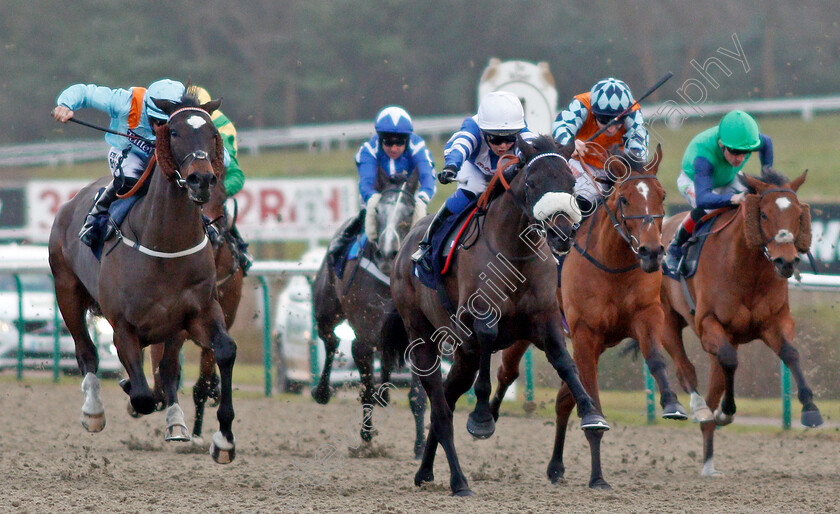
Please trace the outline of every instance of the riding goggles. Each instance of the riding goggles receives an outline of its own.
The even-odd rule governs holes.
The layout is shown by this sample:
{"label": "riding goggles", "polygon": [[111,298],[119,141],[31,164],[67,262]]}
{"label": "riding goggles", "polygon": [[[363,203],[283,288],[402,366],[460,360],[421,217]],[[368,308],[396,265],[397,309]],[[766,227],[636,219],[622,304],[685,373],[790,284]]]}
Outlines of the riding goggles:
{"label": "riding goggles", "polygon": [[725,147],[727,151],[731,154],[735,156],[738,156],[752,153],[752,150],[742,150]]}
{"label": "riding goggles", "polygon": [[614,116],[610,115],[605,115],[595,114],[595,119],[598,123],[602,125],[606,125],[611,122],[614,118]]}
{"label": "riding goggles", "polygon": [[488,143],[494,145],[511,144],[516,142],[517,134],[500,135],[494,134],[485,134],[485,138]]}
{"label": "riding goggles", "polygon": [[408,136],[385,136],[380,138],[381,144],[386,147],[395,146],[402,146],[407,144],[408,140]]}

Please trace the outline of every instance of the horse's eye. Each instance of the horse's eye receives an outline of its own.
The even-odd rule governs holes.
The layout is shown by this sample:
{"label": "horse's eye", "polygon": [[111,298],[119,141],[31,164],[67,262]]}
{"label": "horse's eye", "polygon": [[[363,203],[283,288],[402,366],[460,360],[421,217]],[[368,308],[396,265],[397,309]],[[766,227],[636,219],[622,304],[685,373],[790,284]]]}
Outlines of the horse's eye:
{"label": "horse's eye", "polygon": [[178,132],[175,130],[170,130],[170,137],[176,137],[178,136]]}
{"label": "horse's eye", "polygon": [[761,219],[766,220],[768,219],[768,217],[766,213],[762,212],[759,214],[761,215]]}
{"label": "horse's eye", "polygon": [[624,197],[619,197],[619,202],[624,205],[628,205],[629,203],[629,201]]}

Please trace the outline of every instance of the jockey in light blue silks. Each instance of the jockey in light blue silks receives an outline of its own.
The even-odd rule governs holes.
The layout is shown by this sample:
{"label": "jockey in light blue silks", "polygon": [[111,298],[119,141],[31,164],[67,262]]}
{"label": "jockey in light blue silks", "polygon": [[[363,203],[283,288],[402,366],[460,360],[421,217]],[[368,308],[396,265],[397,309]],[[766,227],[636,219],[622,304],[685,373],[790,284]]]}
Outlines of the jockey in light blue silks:
{"label": "jockey in light blue silks", "polygon": [[185,92],[185,86],[180,82],[163,78],[153,83],[147,88],[114,89],[90,84],[75,84],[64,90],[58,97],[52,115],[57,121],[65,123],[74,116],[74,111],[83,108],[94,108],[106,112],[110,117],[110,130],[136,136],[143,139],[131,138],[108,133],[104,138],[111,146],[108,159],[111,173],[114,178],[97,198],[88,215],[79,235],[82,242],[89,246],[91,242],[93,224],[97,216],[104,214],[119,192],[125,192],[136,183],[148,164],[154,152],[155,128],[168,122],[168,116],[154,104],[153,99],[180,102]]}
{"label": "jockey in light blue silks", "polygon": [[532,140],[537,136],[527,129],[522,104],[518,97],[510,92],[496,91],[483,98],[480,104],[476,115],[466,118],[462,123],[460,130],[451,136],[444,149],[445,166],[437,178],[443,184],[447,184],[455,180],[459,182],[458,188],[447,200],[430,224],[412,259],[427,271],[432,270],[427,255],[431,245],[431,237],[450,215],[460,213],[485,190],[496,169],[500,157],[511,152],[515,145],[517,135],[521,135],[527,142]]}
{"label": "jockey in light blue silks", "polygon": [[369,240],[376,240],[376,207],[381,197],[380,193],[385,187],[415,180],[419,182],[418,190],[415,194],[415,205],[412,225],[427,214],[427,205],[436,192],[433,158],[423,139],[415,133],[411,117],[403,108],[396,106],[388,106],[378,113],[374,126],[376,134],[361,146],[354,157],[359,175],[359,190],[362,201],[362,210],[354,220],[346,226],[340,235],[332,241],[328,250],[328,256],[333,261],[358,234],[363,225]]}

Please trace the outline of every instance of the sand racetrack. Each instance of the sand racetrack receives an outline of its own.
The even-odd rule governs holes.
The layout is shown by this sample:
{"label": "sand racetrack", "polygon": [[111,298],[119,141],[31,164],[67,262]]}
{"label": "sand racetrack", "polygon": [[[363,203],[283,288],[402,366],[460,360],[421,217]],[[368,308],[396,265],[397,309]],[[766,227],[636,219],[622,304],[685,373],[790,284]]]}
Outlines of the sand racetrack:
{"label": "sand racetrack", "polygon": [[[108,426],[99,434],[87,434],[77,420],[83,399],[79,386],[0,382],[0,410],[4,429],[0,449],[0,512],[216,512],[379,512],[386,513],[461,512],[836,512],[840,510],[840,438],[834,428],[815,437],[797,432],[771,434],[740,434],[721,429],[716,438],[716,468],[727,473],[724,478],[700,478],[701,441],[698,427],[676,428],[662,422],[656,427],[615,426],[603,439],[604,474],[613,491],[588,490],[589,456],[584,437],[575,424],[567,438],[566,483],[552,486],[544,476],[555,431],[551,421],[508,416],[501,418],[493,438],[476,442],[465,432],[466,412],[455,412],[456,444],[463,469],[476,496],[472,498],[449,497],[449,473],[444,454],[438,450],[435,484],[419,490],[412,484],[417,462],[412,459],[413,423],[407,408],[377,409],[374,422],[380,431],[372,448],[361,459],[347,448],[357,444],[353,422],[359,418],[357,401],[342,398],[322,407],[309,400],[235,397],[237,458],[230,466],[216,465],[205,452],[188,444],[163,442],[163,412],[132,420],[125,411],[126,397],[113,381],[102,381]],[[180,396],[190,426],[193,413],[190,388]],[[205,441],[217,427],[214,408],[205,427]]]}

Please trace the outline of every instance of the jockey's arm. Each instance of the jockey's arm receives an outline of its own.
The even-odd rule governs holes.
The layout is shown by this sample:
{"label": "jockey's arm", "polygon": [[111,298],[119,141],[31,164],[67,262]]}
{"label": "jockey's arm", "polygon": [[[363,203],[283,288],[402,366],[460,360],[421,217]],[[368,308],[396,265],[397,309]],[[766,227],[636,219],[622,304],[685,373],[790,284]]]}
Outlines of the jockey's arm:
{"label": "jockey's arm", "polygon": [[375,186],[378,168],[378,163],[374,155],[367,151],[364,144],[356,156],[356,162],[359,175],[359,190],[363,204],[366,204],[369,198],[376,193]]}
{"label": "jockey's arm", "polygon": [[474,118],[470,117],[465,119],[459,131],[453,134],[445,145],[444,152],[444,167],[449,167],[456,170],[460,170],[463,164],[467,160],[481,148],[481,132]]}
{"label": "jockey's arm", "polygon": [[425,145],[413,155],[414,162],[419,175],[419,189],[415,197],[421,200],[428,204],[436,192],[436,183],[433,159],[431,153]]}
{"label": "jockey's arm", "polygon": [[587,116],[587,111],[584,105],[578,100],[574,99],[565,110],[558,114],[553,124],[552,133],[554,138],[560,145],[565,146],[569,141],[576,136],[583,124]]}
{"label": "jockey's arm", "polygon": [[732,195],[726,194],[722,195],[713,192],[713,168],[711,162],[702,157],[697,157],[694,162],[694,168],[695,172],[694,179],[696,203],[698,208],[709,209],[714,209],[731,205],[731,201]]}
{"label": "jockey's arm", "polygon": [[762,167],[772,167],[774,162],[774,157],[773,146],[771,138],[764,134],[760,134],[760,145],[758,149],[760,162]]}
{"label": "jockey's arm", "polygon": [[625,129],[624,140],[625,151],[632,152],[639,156],[640,159],[647,159],[647,150],[649,142],[649,135],[644,125],[644,119],[640,109],[631,112],[623,120]]}
{"label": "jockey's arm", "polygon": [[62,105],[73,111],[83,108],[94,108],[106,112],[112,119],[127,116],[131,105],[131,91],[124,89],[113,89],[92,84],[75,84],[65,89],[57,98],[56,105]]}

